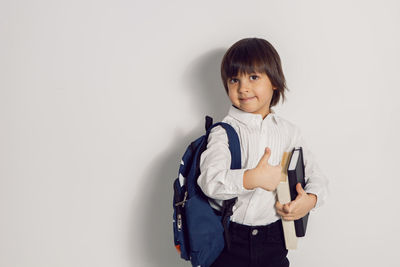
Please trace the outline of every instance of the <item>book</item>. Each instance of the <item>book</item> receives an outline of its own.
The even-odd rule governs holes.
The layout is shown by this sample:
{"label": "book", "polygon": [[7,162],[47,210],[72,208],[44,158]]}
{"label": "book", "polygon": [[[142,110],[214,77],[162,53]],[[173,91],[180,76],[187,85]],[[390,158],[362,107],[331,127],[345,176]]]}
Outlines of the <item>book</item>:
{"label": "book", "polygon": [[[284,152],[281,163],[282,169],[281,177],[281,181],[277,188],[277,194],[278,200],[281,204],[285,204],[290,202],[296,198],[298,194],[296,189],[296,185],[299,181],[304,188],[305,184],[304,171],[304,163],[302,149],[303,148],[299,147],[294,149],[290,152]],[[304,236],[307,225],[308,217],[308,213],[306,216],[298,220],[292,221],[287,221],[282,219],[283,231],[284,233],[286,249],[297,249],[298,237]]]}
{"label": "book", "polygon": [[[297,183],[301,183],[303,190],[306,184],[305,181],[305,172],[304,167],[303,152],[301,147],[298,148],[294,148],[291,154],[291,157],[289,163],[288,170],[287,170],[289,186],[291,198],[292,201],[295,200],[298,194],[296,188]],[[303,217],[299,219],[294,222],[297,237],[304,237],[306,232],[307,225],[309,213]]]}

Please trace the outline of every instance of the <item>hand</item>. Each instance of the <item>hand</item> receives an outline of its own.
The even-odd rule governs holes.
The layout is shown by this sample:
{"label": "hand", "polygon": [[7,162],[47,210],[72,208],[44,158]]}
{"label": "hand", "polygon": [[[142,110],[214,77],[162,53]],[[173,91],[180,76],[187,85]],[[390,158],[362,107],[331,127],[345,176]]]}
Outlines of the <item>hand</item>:
{"label": "hand", "polygon": [[268,191],[272,191],[276,190],[276,189],[279,184],[281,180],[281,175],[282,169],[281,165],[273,166],[268,163],[271,154],[271,150],[267,147],[264,154],[260,160],[258,164],[255,169],[247,170],[244,174],[244,179],[243,184],[246,189],[253,189],[257,187],[263,188]]}
{"label": "hand", "polygon": [[300,183],[296,184],[296,188],[298,195],[295,200],[283,205],[278,201],[277,201],[275,205],[277,212],[282,218],[284,220],[291,221],[299,219],[305,216],[311,209],[315,207],[317,200],[317,196],[313,194],[307,194],[303,189]]}

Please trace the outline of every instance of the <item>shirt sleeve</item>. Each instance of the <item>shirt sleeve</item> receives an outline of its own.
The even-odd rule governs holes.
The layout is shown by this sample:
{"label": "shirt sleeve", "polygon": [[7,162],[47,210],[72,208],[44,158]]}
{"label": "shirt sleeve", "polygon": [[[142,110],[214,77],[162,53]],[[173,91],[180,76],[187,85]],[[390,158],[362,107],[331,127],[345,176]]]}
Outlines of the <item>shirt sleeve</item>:
{"label": "shirt sleeve", "polygon": [[310,150],[299,128],[296,127],[294,138],[294,147],[302,147],[305,169],[305,177],[306,185],[304,189],[307,193],[315,194],[317,197],[317,201],[316,205],[312,211],[315,211],[325,202],[328,195],[329,187],[329,182],[327,178],[318,165],[314,154]]}
{"label": "shirt sleeve", "polygon": [[225,129],[220,126],[217,126],[211,130],[208,140],[207,149],[201,154],[200,161],[200,174],[197,181],[204,194],[213,199],[222,200],[230,199],[238,196],[238,195],[254,191],[245,189],[243,185],[243,178],[244,172],[248,169],[236,169],[234,170],[230,169],[231,161],[231,156],[229,148],[228,139]]}

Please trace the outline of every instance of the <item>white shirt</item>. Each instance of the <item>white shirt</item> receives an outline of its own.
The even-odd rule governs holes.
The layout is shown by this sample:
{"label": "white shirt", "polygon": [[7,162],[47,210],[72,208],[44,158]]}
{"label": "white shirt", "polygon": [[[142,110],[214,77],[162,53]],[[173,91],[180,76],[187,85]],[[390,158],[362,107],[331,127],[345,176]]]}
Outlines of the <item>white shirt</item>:
{"label": "white shirt", "polygon": [[284,152],[289,152],[295,147],[303,147],[306,186],[304,190],[317,196],[316,208],[320,207],[327,197],[328,181],[326,177],[321,171],[313,155],[304,140],[298,127],[292,123],[276,115],[272,110],[263,120],[261,115],[245,112],[232,105],[227,116],[222,120],[234,128],[238,134],[241,148],[241,159],[242,169],[230,170],[231,159],[226,131],[220,126],[214,127],[209,135],[207,148],[202,154],[200,160],[200,175],[198,179],[198,185],[207,196],[216,201],[209,202],[217,209],[223,200],[238,197],[238,201],[234,204],[231,220],[237,223],[254,226],[259,225],[266,225],[274,222],[281,218],[277,213],[275,208],[276,196],[276,191],[272,192],[259,188],[248,190],[243,187],[243,177],[245,170],[255,168],[263,155],[266,147],[271,148],[271,155],[269,159],[269,165],[279,165]]}

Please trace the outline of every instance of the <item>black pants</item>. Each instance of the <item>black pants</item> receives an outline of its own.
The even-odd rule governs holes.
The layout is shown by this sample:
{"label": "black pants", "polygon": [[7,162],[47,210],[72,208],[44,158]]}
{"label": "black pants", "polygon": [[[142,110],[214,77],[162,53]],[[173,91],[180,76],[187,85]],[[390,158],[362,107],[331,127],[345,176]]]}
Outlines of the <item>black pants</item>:
{"label": "black pants", "polygon": [[229,227],[230,243],[230,249],[226,247],[211,267],[289,267],[289,260],[286,258],[288,251],[285,246],[281,219],[275,222],[266,226],[247,226],[231,222]]}

